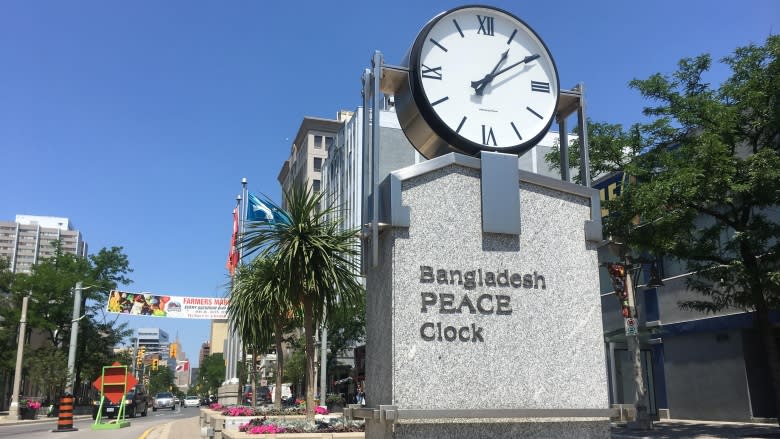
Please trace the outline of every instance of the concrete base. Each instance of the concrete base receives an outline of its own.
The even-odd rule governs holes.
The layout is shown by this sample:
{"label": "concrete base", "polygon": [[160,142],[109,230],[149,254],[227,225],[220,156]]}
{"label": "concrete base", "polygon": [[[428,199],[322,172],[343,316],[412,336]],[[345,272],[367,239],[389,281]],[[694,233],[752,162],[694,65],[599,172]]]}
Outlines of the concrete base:
{"label": "concrete base", "polygon": [[612,408],[616,410],[617,416],[612,419],[613,421],[618,422],[630,422],[636,420],[636,410],[633,404],[612,404]]}
{"label": "concrete base", "polygon": [[235,405],[239,404],[240,400],[239,395],[239,384],[223,384],[218,390],[218,402],[223,405]]}
{"label": "concrete base", "polygon": [[544,419],[504,419],[488,420],[472,419],[454,420],[450,419],[433,422],[416,423],[407,421],[396,423],[392,429],[384,428],[377,422],[367,422],[366,439],[422,439],[433,438],[461,439],[525,438],[610,438],[610,425],[608,419],[587,420],[566,418],[546,418]]}

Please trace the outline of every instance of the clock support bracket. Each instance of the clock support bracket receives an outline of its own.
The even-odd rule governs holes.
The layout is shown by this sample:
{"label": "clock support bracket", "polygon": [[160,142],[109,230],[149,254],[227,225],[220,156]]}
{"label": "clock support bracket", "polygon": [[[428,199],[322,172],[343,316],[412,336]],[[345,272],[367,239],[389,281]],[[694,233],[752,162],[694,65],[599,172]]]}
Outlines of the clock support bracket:
{"label": "clock support bracket", "polygon": [[[362,216],[363,258],[362,272],[379,264],[378,238],[380,230],[389,227],[391,223],[380,223],[380,211],[379,198],[381,182],[377,175],[380,125],[371,123],[372,115],[380,115],[382,98],[381,94],[394,95],[408,79],[409,70],[405,67],[385,64],[383,54],[379,51],[375,51],[371,63],[371,68],[365,69],[362,76],[363,88],[363,180],[362,184],[363,202]],[[584,93],[584,84],[580,83],[570,90],[561,90],[555,116],[559,128],[560,144],[561,181],[570,182],[569,143],[567,127],[567,119],[576,112],[577,116],[578,135],[581,140],[579,151],[580,167],[579,174],[581,183],[589,188],[590,182],[587,128]],[[591,208],[599,211],[600,200],[596,199],[597,204]]]}

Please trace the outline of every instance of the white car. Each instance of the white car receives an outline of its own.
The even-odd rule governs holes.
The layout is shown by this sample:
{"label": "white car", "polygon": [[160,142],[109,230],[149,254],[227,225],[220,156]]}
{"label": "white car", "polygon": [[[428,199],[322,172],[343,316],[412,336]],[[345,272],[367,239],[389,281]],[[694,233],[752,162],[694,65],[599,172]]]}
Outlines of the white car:
{"label": "white car", "polygon": [[184,399],[184,407],[199,407],[200,404],[200,400],[198,396],[186,396]]}

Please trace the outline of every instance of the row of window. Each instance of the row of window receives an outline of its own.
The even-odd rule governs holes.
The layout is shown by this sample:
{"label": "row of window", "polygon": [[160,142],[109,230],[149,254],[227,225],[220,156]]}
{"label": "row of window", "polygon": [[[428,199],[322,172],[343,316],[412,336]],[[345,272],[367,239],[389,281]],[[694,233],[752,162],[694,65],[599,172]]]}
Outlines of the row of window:
{"label": "row of window", "polygon": [[326,152],[333,144],[334,142],[334,137],[318,135],[314,135],[314,149],[322,149],[324,144]]}

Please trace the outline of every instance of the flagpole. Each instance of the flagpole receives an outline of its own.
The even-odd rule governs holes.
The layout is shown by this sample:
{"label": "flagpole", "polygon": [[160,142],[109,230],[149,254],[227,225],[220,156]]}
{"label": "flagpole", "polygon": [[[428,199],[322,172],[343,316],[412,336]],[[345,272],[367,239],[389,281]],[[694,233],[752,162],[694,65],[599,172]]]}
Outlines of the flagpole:
{"label": "flagpole", "polygon": [[[248,196],[247,191],[247,178],[243,177],[242,180],[242,190],[240,202],[239,217],[239,242],[241,242],[245,233]],[[235,332],[235,328],[234,327],[233,338],[234,353],[232,367],[232,374],[231,378],[237,378],[237,363],[242,357],[242,342],[239,334]],[[243,246],[239,245],[239,264],[243,263],[243,257],[244,255]]]}
{"label": "flagpole", "polygon": [[[233,346],[234,340],[234,330],[233,325],[228,319],[228,326],[226,336],[227,337],[225,345],[224,359],[226,367],[225,370],[225,383],[229,384],[231,379],[235,376],[231,372],[231,364],[233,364],[235,354]],[[240,225],[241,217],[241,195],[236,195],[236,209],[238,213],[238,220]],[[232,298],[232,294],[235,283],[235,271],[232,271],[230,281],[230,295]],[[236,250],[235,246],[240,248],[240,226],[238,229],[239,234],[236,240],[234,251]]]}

